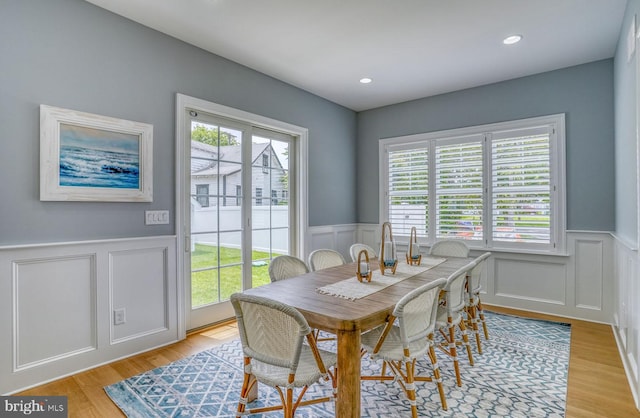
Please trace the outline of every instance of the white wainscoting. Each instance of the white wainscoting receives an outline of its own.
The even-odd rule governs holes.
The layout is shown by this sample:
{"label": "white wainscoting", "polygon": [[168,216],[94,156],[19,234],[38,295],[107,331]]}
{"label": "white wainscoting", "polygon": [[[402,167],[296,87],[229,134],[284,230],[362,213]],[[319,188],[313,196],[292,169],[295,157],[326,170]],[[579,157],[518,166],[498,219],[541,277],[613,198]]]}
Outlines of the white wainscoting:
{"label": "white wainscoting", "polygon": [[489,263],[488,281],[483,298],[484,303],[604,323],[612,324],[615,307],[613,271],[613,241],[610,233],[586,232],[567,232],[567,256],[510,253],[494,251]]}
{"label": "white wainscoting", "polygon": [[[38,245],[0,248],[0,394],[8,394],[86,369],[180,340],[175,254],[176,237],[167,236],[145,238]],[[638,393],[638,366],[640,342],[640,286],[638,282],[638,253],[612,237],[609,233],[585,232],[568,232],[567,237],[567,256],[556,256],[494,252],[488,264],[488,276],[483,297],[485,303],[613,324],[634,396]],[[352,224],[308,228],[307,253],[319,248],[337,249],[348,261],[350,244],[361,242],[376,248],[379,244],[379,224]],[[126,323],[114,326],[114,310],[123,308],[126,314]]]}
{"label": "white wainscoting", "polygon": [[347,261],[351,260],[349,250],[351,245],[357,241],[358,228],[358,224],[347,224],[343,225],[308,227],[307,252],[304,257],[305,262],[309,254],[316,249],[332,249],[340,252]]}
{"label": "white wainscoting", "polygon": [[[487,282],[483,284],[484,292],[483,299],[484,303],[593,321],[612,324],[615,310],[614,269],[614,249],[613,238],[609,232],[593,232],[571,231],[566,235],[567,255],[548,255],[515,253],[492,251],[493,255],[488,262]],[[355,242],[361,242],[378,249],[380,238],[380,226],[376,224],[359,224],[310,228],[311,242],[317,244],[314,249],[320,247],[338,249],[348,257],[348,247]],[[479,255],[481,251],[472,250],[472,255]],[[404,251],[403,246],[399,245],[400,251]]]}
{"label": "white wainscoting", "polygon": [[[172,236],[51,244],[0,248],[0,369],[0,394],[7,394],[86,369],[179,340],[176,270],[176,239]],[[125,323],[114,325],[114,311],[118,309],[125,309]]]}
{"label": "white wainscoting", "polygon": [[638,267],[640,262],[638,251],[620,240],[615,239],[615,274],[616,284],[615,288],[616,300],[616,310],[614,314],[614,333],[620,353],[626,372],[630,387],[637,406],[640,410],[640,382],[638,366],[640,359],[640,286],[638,272]]}

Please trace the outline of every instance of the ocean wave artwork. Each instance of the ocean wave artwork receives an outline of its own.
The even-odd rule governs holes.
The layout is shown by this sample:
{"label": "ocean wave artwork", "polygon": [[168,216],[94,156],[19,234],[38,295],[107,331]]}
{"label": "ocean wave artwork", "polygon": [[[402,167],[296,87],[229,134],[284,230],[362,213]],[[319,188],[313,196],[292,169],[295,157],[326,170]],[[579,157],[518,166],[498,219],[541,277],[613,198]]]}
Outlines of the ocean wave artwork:
{"label": "ocean wave artwork", "polygon": [[59,186],[135,189],[140,188],[140,158],[139,137],[135,135],[79,126],[64,124],[60,124],[60,173]]}

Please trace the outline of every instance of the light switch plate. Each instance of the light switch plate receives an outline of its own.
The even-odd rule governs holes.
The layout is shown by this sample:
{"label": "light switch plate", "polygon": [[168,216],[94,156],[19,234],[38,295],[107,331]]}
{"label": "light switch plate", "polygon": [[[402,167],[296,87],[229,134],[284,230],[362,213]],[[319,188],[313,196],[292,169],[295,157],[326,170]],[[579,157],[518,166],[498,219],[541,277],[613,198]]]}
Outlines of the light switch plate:
{"label": "light switch plate", "polygon": [[169,224],[169,210],[151,210],[149,211],[145,211],[145,225]]}

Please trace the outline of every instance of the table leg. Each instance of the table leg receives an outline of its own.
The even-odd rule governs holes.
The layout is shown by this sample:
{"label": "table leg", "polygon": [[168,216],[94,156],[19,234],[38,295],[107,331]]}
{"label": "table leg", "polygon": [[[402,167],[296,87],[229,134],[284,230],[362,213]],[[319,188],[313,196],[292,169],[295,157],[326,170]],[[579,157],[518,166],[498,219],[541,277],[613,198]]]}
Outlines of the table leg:
{"label": "table leg", "polygon": [[338,357],[337,361],[338,373],[338,396],[336,402],[336,417],[345,418],[360,418],[361,400],[361,361],[360,349],[361,345],[360,330],[354,331],[339,331],[337,335],[338,342],[337,353]]}

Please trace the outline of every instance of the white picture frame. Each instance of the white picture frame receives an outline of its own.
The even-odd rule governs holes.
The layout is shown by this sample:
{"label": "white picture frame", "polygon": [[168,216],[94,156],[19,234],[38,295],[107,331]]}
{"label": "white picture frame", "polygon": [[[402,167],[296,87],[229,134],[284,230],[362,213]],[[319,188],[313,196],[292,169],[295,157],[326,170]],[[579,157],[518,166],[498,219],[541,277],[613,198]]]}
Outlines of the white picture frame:
{"label": "white picture frame", "polygon": [[40,201],[144,202],[151,202],[153,198],[153,125],[45,105],[40,105]]}

